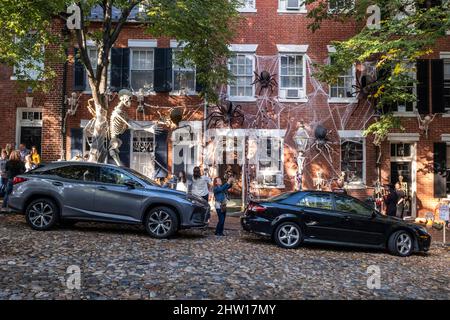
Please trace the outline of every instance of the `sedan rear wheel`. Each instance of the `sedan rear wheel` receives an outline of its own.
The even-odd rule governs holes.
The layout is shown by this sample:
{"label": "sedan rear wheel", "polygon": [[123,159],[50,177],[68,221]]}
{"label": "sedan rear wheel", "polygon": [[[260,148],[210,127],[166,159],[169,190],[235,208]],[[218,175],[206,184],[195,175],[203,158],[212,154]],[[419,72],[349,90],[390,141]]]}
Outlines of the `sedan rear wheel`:
{"label": "sedan rear wheel", "polygon": [[286,222],[281,224],[276,228],[275,233],[275,240],[277,244],[281,247],[286,248],[296,248],[301,244],[302,240],[302,232],[300,226],[294,222]]}
{"label": "sedan rear wheel", "polygon": [[389,239],[388,246],[390,253],[396,255],[405,257],[410,255],[413,251],[413,240],[412,236],[407,232],[402,230],[394,233],[393,233]]}
{"label": "sedan rear wheel", "polygon": [[44,198],[33,200],[27,207],[26,212],[26,221],[33,229],[42,231],[51,229],[57,221],[58,217],[58,210],[56,204],[52,200]]}
{"label": "sedan rear wheel", "polygon": [[178,225],[178,220],[177,216],[175,212],[169,208],[165,207],[159,207],[151,210],[147,215],[145,221],[145,225],[146,229],[150,236],[157,238],[167,238],[173,235],[177,231]]}

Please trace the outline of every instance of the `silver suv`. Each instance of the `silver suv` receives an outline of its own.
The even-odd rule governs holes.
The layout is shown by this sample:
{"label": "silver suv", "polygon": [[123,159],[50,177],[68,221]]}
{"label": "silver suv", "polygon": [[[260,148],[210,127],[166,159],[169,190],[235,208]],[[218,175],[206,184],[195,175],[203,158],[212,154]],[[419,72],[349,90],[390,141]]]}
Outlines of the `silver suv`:
{"label": "silver suv", "polygon": [[27,223],[35,230],[48,230],[58,223],[65,224],[72,224],[78,221],[90,221],[135,224],[143,224],[150,235],[156,238],[168,238],[180,229],[206,227],[210,212],[209,204],[202,198],[181,192],[161,187],[145,176],[131,169],[110,165],[81,162],[54,162],[14,178],[14,188],[8,202],[9,207],[13,210],[25,214]]}

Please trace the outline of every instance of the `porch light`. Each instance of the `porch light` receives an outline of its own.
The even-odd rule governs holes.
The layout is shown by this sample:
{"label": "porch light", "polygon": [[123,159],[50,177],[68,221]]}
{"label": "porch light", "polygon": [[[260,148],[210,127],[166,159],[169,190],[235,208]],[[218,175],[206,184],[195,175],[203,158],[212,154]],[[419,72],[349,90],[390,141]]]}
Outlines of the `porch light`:
{"label": "porch light", "polygon": [[300,125],[299,129],[298,129],[294,138],[295,142],[297,146],[297,151],[300,153],[298,154],[303,154],[306,150],[308,144],[309,136],[308,132],[307,132],[303,122]]}

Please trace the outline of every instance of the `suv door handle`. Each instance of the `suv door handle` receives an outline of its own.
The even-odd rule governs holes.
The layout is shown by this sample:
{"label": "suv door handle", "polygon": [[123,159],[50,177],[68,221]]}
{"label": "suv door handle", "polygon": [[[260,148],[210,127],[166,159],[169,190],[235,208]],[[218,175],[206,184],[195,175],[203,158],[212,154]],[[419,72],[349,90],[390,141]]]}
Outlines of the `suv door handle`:
{"label": "suv door handle", "polygon": [[63,186],[63,183],[59,182],[53,182],[51,183],[55,186]]}

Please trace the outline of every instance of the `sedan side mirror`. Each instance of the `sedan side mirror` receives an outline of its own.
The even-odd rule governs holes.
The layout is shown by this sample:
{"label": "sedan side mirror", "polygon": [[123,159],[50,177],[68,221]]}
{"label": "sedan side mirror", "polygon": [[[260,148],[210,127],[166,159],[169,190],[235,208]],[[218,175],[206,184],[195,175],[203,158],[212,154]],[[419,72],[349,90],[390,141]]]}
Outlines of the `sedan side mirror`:
{"label": "sedan side mirror", "polygon": [[371,215],[372,218],[376,218],[377,216],[377,215],[376,211],[373,211]]}

